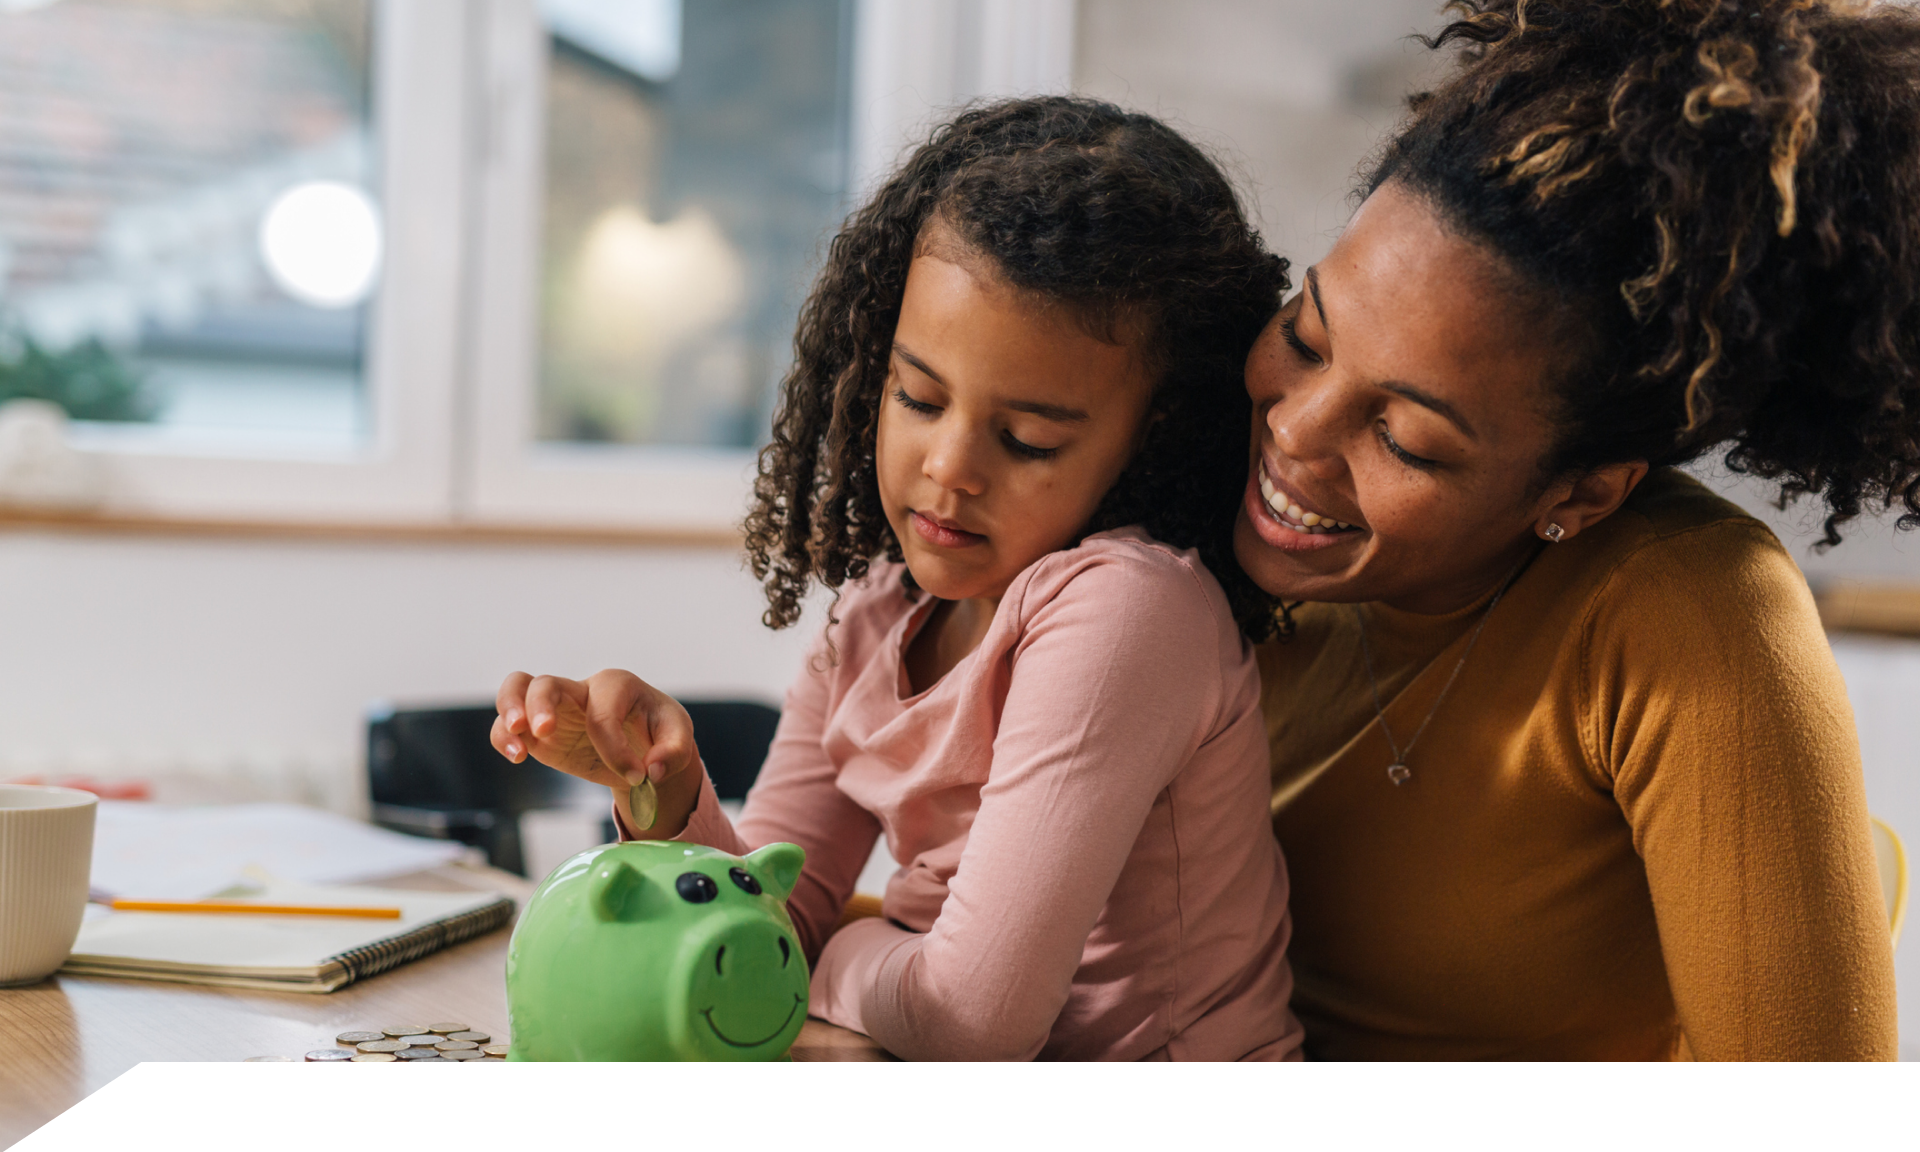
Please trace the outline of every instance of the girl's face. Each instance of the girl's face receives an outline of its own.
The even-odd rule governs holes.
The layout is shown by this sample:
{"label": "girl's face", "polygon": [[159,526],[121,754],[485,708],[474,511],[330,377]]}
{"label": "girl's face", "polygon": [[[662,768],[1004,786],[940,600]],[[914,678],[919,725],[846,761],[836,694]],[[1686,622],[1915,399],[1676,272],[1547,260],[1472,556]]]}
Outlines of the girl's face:
{"label": "girl's face", "polygon": [[917,584],[941,600],[998,599],[1023,568],[1074,540],[1136,451],[1151,397],[1151,379],[1133,344],[1108,344],[1084,332],[1065,310],[1000,282],[985,259],[971,259],[952,240],[914,259],[909,270],[877,432],[876,460],[879,491],[890,524]]}
{"label": "girl's face", "polygon": [[1391,182],[1373,194],[1334,248],[1264,331],[1247,360],[1246,380],[1256,411],[1251,473],[1236,526],[1236,555],[1248,575],[1265,590],[1290,601],[1382,601],[1416,612],[1446,612],[1489,592],[1533,545],[1550,518],[1572,533],[1591,520],[1568,483],[1537,492],[1532,483],[1552,441],[1544,383],[1554,363],[1554,344],[1510,293],[1487,252],[1448,231],[1424,201]]}

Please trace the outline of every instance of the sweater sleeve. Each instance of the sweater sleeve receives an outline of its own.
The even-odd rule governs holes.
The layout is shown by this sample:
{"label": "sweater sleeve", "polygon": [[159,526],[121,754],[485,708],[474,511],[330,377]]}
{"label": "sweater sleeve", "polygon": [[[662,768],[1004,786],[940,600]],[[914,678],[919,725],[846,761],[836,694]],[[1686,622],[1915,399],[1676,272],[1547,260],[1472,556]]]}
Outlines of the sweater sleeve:
{"label": "sweater sleeve", "polygon": [[[1089,937],[1155,802],[1202,740],[1221,708],[1220,625],[1196,573],[1175,561],[1113,555],[1088,563],[1042,602],[1002,606],[1027,613],[1022,637],[1013,650],[1007,693],[979,808],[938,918],[924,936],[876,919],[855,922],[830,940],[814,972],[812,1012],[871,1036],[894,1054],[911,1059],[1021,1059],[1038,1054],[1065,1003]],[[1027,596],[1044,596],[1036,579]]]}
{"label": "sweater sleeve", "polygon": [[700,797],[678,841],[707,845],[739,856],[770,843],[791,842],[805,850],[804,868],[786,904],[804,953],[812,963],[833,931],[881,832],[878,820],[837,788],[837,770],[823,746],[828,700],[824,637],[810,648],[800,672],[786,694],[780,720],[766,760],[748,796],[737,828],[720,808],[710,779],[703,780]]}
{"label": "sweater sleeve", "polygon": [[1857,739],[1845,690],[1801,573],[1762,526],[1723,524],[1695,530],[1676,547],[1646,548],[1621,563],[1600,611],[1586,621],[1586,758],[1605,772],[1643,858],[1668,977],[1688,1049],[1696,1059],[1893,1059],[1896,1041],[1890,932],[1877,882]]}

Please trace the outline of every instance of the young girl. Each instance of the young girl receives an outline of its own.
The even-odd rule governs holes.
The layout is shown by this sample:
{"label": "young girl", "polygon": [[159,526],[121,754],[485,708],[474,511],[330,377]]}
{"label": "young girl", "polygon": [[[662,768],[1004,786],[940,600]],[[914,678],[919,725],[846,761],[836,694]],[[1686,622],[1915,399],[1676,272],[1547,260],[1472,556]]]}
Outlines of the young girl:
{"label": "young girl", "polygon": [[[1086,100],[1044,97],[977,108],[938,132],[840,233],[807,306],[746,532],[752,567],[768,588],[770,627],[791,625],[811,582],[844,591],[787,698],[776,739],[737,826],[720,811],[679,705],[626,672],[604,672],[584,682],[513,674],[500,689],[494,746],[613,787],[625,838],[678,838],[738,853],[778,840],[802,845],[807,863],[788,907],[812,966],[811,1011],[909,1058],[1293,1058],[1301,1037],[1288,1006],[1286,875],[1267,817],[1268,770],[1257,673],[1246,640],[1272,631],[1273,607],[1231,560],[1232,515],[1246,466],[1250,424],[1240,365],[1286,285],[1284,262],[1263,252],[1220,171],[1159,121]],[[878,834],[899,862],[877,917],[834,930]],[[635,818],[623,799],[639,780],[653,782],[658,811]]]}

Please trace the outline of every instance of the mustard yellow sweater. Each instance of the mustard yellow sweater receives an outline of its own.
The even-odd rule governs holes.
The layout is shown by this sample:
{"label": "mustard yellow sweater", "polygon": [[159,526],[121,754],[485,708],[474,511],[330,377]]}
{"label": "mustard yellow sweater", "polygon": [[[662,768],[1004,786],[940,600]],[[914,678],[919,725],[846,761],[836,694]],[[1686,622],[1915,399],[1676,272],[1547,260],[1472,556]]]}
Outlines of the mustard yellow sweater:
{"label": "mustard yellow sweater", "polygon": [[1260,649],[1272,762],[1274,823],[1292,875],[1294,1002],[1312,1056],[1329,1059],[1613,1058],[1792,1059],[1895,1058],[1896,1032],[1891,943],[1876,877],[1853,716],[1802,575],[1769,530],[1680,473],[1657,470],[1618,513],[1565,544],[1544,548],[1498,604],[1453,689],[1408,759],[1413,776],[1397,787],[1385,772],[1393,756],[1376,720],[1357,630],[1364,611],[1389,725],[1404,749],[1454,668],[1485,603],[1437,618],[1371,605],[1308,605],[1297,611],[1298,635]]}

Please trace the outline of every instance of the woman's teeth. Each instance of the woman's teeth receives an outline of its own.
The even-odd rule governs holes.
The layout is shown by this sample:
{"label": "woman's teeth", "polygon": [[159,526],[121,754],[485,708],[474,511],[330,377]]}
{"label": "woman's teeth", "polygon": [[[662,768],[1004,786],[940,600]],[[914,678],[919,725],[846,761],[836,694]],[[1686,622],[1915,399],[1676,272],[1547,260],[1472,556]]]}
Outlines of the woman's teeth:
{"label": "woman's teeth", "polygon": [[1279,494],[1263,471],[1259,478],[1259,489],[1268,507],[1280,521],[1296,531],[1318,535],[1353,530],[1355,525],[1337,521],[1310,511],[1306,511],[1296,504],[1292,504]]}

